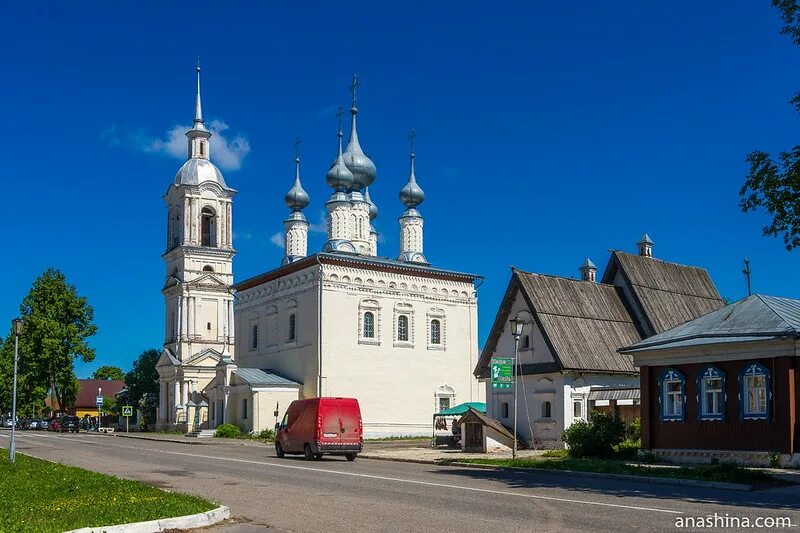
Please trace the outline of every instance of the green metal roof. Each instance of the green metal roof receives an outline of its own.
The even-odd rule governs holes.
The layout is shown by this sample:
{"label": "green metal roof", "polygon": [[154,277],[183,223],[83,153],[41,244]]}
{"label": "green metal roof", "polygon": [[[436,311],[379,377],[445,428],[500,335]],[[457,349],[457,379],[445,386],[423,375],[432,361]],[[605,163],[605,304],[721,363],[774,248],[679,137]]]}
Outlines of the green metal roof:
{"label": "green metal roof", "polygon": [[468,403],[463,403],[435,414],[434,416],[453,416],[462,415],[469,411],[470,407],[485,414],[486,410],[486,403],[482,402],[466,402]]}

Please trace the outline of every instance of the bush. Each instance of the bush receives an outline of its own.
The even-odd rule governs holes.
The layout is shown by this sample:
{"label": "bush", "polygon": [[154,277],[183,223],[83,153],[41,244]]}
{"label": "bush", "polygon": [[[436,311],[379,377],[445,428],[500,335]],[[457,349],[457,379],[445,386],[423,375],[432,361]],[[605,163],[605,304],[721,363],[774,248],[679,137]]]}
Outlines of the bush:
{"label": "bush", "polygon": [[257,438],[269,441],[274,441],[275,439],[275,433],[273,429],[272,429],[266,428],[268,429],[264,429],[257,434]]}
{"label": "bush", "polygon": [[214,436],[221,438],[237,438],[241,436],[241,431],[239,427],[233,424],[222,424],[217,427]]}
{"label": "bush", "polygon": [[589,423],[580,419],[574,423],[562,434],[562,438],[568,447],[568,453],[570,457],[606,457],[612,455],[614,451],[614,447],[623,441],[625,434],[625,424],[613,414],[593,412]]}
{"label": "bush", "polygon": [[642,432],[641,425],[641,419],[637,418],[630,422],[626,427],[625,431],[626,435],[626,439],[632,441],[640,441]]}

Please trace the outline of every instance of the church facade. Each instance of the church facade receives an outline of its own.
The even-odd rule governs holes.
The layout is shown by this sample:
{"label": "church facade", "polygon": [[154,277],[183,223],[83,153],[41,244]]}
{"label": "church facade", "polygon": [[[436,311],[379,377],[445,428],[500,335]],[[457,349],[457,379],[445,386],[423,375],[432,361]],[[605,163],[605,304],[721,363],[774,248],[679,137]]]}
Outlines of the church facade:
{"label": "church facade", "polygon": [[394,259],[378,255],[378,233],[372,223],[379,213],[368,192],[378,172],[360,146],[357,128],[356,81],[354,77],[349,143],[343,150],[341,122],[338,132],[338,152],[325,178],[333,193],[327,201],[327,240],[320,252],[308,254],[308,223],[302,211],[311,201],[302,186],[298,153],[294,183],[284,198],[290,212],[284,221],[285,253],[281,266],[235,284],[232,278],[231,203],[234,193],[208,158],[210,134],[203,128],[198,81],[195,125],[189,132],[189,158],[165,196],[168,207],[167,283],[164,288],[167,323],[165,347],[158,368],[161,384],[159,425],[189,430],[212,429],[222,423],[237,424],[244,432],[272,428],[293,399],[321,396],[346,396],[360,399],[365,436],[430,435],[433,413],[461,402],[484,401],[483,385],[472,375],[478,356],[476,275],[430,266],[423,251],[424,219],[417,208],[425,199],[416,177],[412,134],[409,180],[399,191],[405,210],[399,219],[400,249]]}

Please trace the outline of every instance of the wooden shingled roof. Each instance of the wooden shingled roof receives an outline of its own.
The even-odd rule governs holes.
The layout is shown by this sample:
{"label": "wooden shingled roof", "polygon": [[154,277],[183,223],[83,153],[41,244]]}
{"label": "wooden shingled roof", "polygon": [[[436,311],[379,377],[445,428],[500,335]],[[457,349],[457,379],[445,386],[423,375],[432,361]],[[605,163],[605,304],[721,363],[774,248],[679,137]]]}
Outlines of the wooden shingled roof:
{"label": "wooden shingled roof", "polygon": [[616,351],[622,346],[627,346],[631,339],[641,340],[633,320],[627,311],[616,287],[587,281],[516,271],[524,295],[534,315],[562,370],[596,371],[622,373],[636,373],[631,358]]}
{"label": "wooden shingled roof", "polygon": [[641,337],[632,318],[626,309],[618,290],[613,286],[568,278],[524,272],[513,268],[511,280],[475,370],[476,377],[488,376],[488,366],[498,340],[508,320],[512,302],[521,292],[555,359],[555,363],[545,363],[546,368],[528,370],[523,367],[523,374],[532,373],[562,371],[594,371],[604,373],[637,373],[630,356],[618,353],[619,348],[639,341]]}
{"label": "wooden shingled roof", "polygon": [[649,335],[657,334],[718,309],[725,305],[708,273],[705,269],[663,261],[663,260],[616,251],[612,254],[601,283],[612,284],[617,273],[621,272],[631,289],[634,297],[644,312],[646,324],[645,333]]}

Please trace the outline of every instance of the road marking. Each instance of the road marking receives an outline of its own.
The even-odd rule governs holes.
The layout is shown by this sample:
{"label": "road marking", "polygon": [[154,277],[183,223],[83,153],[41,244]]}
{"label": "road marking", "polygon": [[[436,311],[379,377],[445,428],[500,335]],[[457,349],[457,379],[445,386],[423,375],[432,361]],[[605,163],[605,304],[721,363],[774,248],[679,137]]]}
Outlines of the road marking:
{"label": "road marking", "polygon": [[[269,462],[197,454],[114,444],[107,444],[81,439],[81,442],[94,445],[166,454],[219,461],[226,461],[321,473],[403,483],[444,488],[466,491],[561,502],[625,509],[673,514],[685,514],[681,511],[668,509],[628,505],[563,498],[506,491],[462,486],[457,485],[375,475],[352,472],[346,472],[319,468],[307,467]],[[50,440],[60,440],[60,437],[41,435],[34,435],[26,434],[25,437],[35,437]]]}

